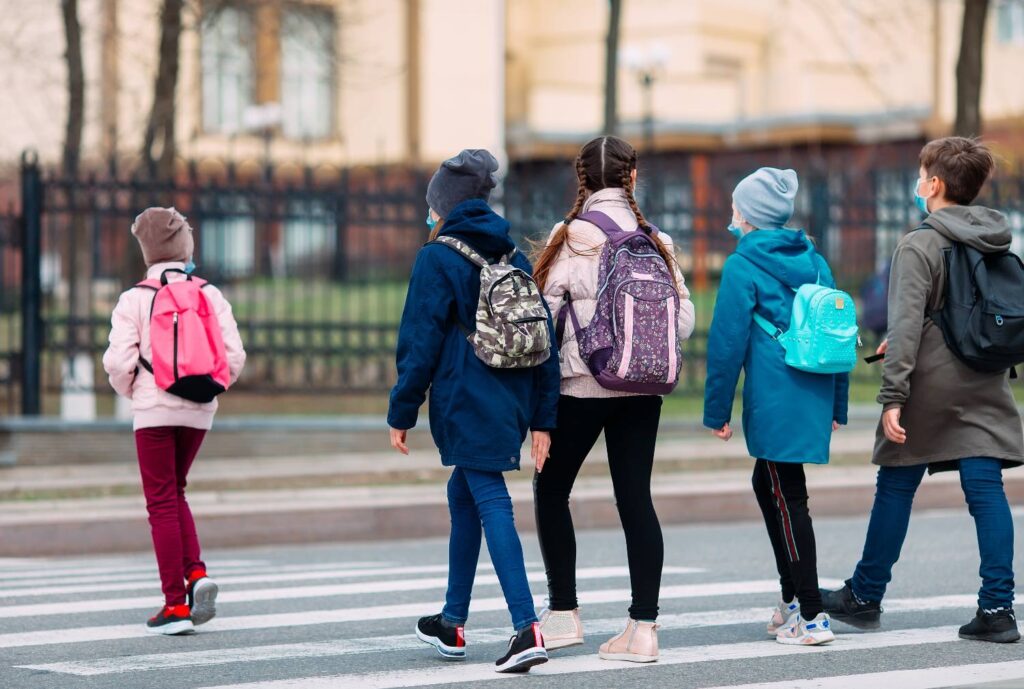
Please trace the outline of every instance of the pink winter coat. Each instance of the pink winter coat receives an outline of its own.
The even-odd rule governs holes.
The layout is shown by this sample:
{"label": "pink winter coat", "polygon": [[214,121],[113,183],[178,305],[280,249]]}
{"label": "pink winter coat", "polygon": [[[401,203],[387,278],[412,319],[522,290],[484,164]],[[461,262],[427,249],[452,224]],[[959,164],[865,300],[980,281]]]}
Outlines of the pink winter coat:
{"label": "pink winter coat", "polygon": [[[178,426],[210,430],[218,405],[217,400],[203,404],[188,401],[159,389],[152,375],[139,366],[140,354],[148,360],[152,360],[149,329],[150,321],[149,316],[154,294],[151,290],[132,288],[122,294],[113,312],[108,348],[103,357],[103,364],[112,386],[117,393],[132,400],[134,430],[153,427]],[[211,285],[203,289],[219,320],[225,346],[231,384],[237,380],[244,366],[246,355],[230,304],[219,290]],[[150,266],[146,279],[159,279],[162,273],[169,268],[183,269],[183,263],[163,263]],[[185,276],[179,273],[169,273],[168,281],[184,280]]]}

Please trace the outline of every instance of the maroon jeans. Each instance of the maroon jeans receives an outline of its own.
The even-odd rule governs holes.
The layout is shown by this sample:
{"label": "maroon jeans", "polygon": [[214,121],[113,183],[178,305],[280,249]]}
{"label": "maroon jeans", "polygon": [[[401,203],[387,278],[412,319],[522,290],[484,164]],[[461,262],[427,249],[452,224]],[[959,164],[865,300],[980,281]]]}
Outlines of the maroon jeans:
{"label": "maroon jeans", "polygon": [[136,430],[135,435],[140,469],[162,589],[167,605],[183,605],[186,601],[185,578],[194,571],[206,568],[200,557],[200,547],[193,518],[184,494],[187,474],[206,434],[204,430],[182,427],[158,427]]}

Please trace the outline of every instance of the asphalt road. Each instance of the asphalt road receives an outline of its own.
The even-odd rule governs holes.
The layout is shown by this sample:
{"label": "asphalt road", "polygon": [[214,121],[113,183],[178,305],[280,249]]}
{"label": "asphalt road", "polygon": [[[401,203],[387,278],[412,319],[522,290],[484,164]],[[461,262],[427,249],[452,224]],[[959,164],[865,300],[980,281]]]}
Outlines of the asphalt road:
{"label": "asphalt road", "polygon": [[[500,592],[484,557],[467,634],[469,653],[465,663],[446,663],[410,634],[416,617],[438,611],[445,586],[446,542],[440,540],[210,551],[206,561],[222,587],[219,617],[189,637],[147,637],[142,622],[160,606],[159,591],[151,555],[0,561],[0,689],[177,689],[188,688],[325,689],[404,687],[485,687],[498,680],[534,687],[565,689],[604,687],[768,687],[841,688],[1024,687],[1024,644],[1002,646],[957,640],[956,627],[974,616],[978,558],[973,523],[964,510],[917,514],[890,590],[881,633],[861,633],[837,623],[838,641],[824,649],[782,647],[763,634],[764,623],[778,595],[769,546],[761,523],[666,528],[666,567],[661,598],[661,663],[644,666],[598,660],[597,647],[625,624],[628,590],[623,539],[619,531],[580,533],[580,589],[587,640],[586,645],[552,653],[552,661],[523,678],[494,674],[490,664],[503,653],[510,629]],[[817,525],[820,572],[825,583],[849,577],[862,545],[866,519],[819,519]],[[524,539],[534,592],[541,606],[545,589],[536,540]],[[1024,529],[1024,510],[1016,509],[1018,534]],[[1024,569],[1019,551],[1016,570]]]}

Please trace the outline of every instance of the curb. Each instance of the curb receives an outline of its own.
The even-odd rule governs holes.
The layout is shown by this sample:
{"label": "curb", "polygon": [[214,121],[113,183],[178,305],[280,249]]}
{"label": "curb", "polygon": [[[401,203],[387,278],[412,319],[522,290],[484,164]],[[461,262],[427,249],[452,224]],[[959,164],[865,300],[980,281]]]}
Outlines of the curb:
{"label": "curb", "polygon": [[[303,508],[301,499],[274,511],[204,513],[204,506],[196,505],[195,513],[204,547],[226,547],[443,537],[449,534],[450,520],[442,485],[432,486],[428,498],[415,502],[391,500],[376,504],[357,504],[349,507]],[[135,516],[111,519],[54,521],[4,525],[3,557],[32,557],[142,551],[152,547],[143,508]],[[659,490],[656,483],[655,502],[661,524],[674,525],[759,520],[762,516],[750,488],[733,480],[727,487]],[[854,482],[810,482],[811,506],[814,517],[868,516],[874,496],[874,483],[861,480]],[[596,490],[579,490],[582,495],[573,499],[573,522],[578,529],[617,528],[621,522],[609,486]],[[964,496],[955,474],[925,480],[915,499],[915,509],[964,509]],[[524,532],[535,532],[535,520],[528,482],[518,480],[512,489],[518,528]],[[1005,477],[1005,488],[1011,504],[1024,504],[1024,473],[1020,479]]]}

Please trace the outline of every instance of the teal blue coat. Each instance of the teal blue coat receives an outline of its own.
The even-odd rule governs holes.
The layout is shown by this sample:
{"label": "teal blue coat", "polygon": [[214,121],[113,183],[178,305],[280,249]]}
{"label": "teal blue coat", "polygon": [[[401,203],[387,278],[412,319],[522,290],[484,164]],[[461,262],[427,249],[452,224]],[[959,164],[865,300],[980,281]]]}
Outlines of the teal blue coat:
{"label": "teal blue coat", "polygon": [[798,371],[785,364],[783,348],[752,321],[755,311],[782,329],[788,329],[795,289],[804,284],[817,282],[830,287],[835,285],[830,268],[803,232],[785,229],[759,230],[745,235],[725,263],[709,336],[705,396],[704,425],[715,430],[730,422],[734,397],[741,369],[745,375],[743,394],[743,429],[749,453],[754,457],[780,462],[824,464],[828,462],[832,420],[847,423],[848,374],[826,375]]}

